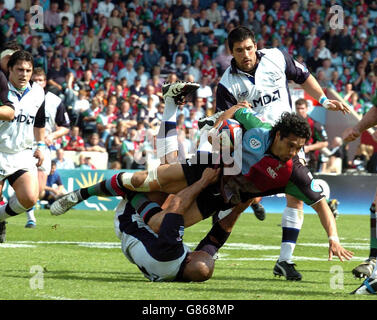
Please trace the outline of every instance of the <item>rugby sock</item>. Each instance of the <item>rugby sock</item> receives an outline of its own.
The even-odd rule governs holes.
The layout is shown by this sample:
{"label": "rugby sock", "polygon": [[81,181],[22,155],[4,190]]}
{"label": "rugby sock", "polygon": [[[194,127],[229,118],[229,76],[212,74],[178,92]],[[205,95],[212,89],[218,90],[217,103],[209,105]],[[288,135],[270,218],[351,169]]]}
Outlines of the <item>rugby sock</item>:
{"label": "rugby sock", "polygon": [[151,201],[143,194],[138,193],[140,194],[137,194],[132,198],[130,202],[132,206],[136,211],[142,218],[145,223],[148,224],[148,222],[151,218],[153,216],[159,212],[162,211],[161,207],[155,202]]}
{"label": "rugby sock", "polygon": [[377,240],[376,221],[376,216],[375,203],[372,203],[372,204],[370,208],[370,252],[369,257],[372,258],[376,258],[377,256]]}
{"label": "rugby sock", "polygon": [[0,207],[0,222],[5,220],[10,217],[18,215],[28,210],[24,207],[18,200],[15,194],[9,198],[9,199],[8,203]]}
{"label": "rugby sock", "polygon": [[299,233],[303,223],[303,211],[293,208],[286,207],[283,212],[282,221],[282,240],[280,254],[278,261],[286,261],[291,262],[293,254],[295,248]]}
{"label": "rugby sock", "polygon": [[31,208],[26,211],[27,219],[27,221],[31,221],[36,222],[36,219],[34,213],[34,207]]}
{"label": "rugby sock", "polygon": [[121,177],[123,173],[118,174],[114,175],[110,178],[102,181],[101,182],[89,187],[76,190],[77,195],[79,200],[82,201],[87,199],[92,196],[111,197],[115,196],[119,196],[123,197],[127,195],[127,189],[123,186]]}
{"label": "rugby sock", "polygon": [[165,107],[163,112],[162,119],[159,131],[157,135],[156,145],[157,153],[157,157],[161,159],[171,152],[178,151],[178,145],[176,125],[177,111],[177,106],[174,101],[174,99],[170,97],[166,97],[165,102]]}
{"label": "rugby sock", "polygon": [[198,245],[195,250],[196,251],[202,250],[208,253],[213,257],[214,257],[217,252],[224,244],[228,238],[230,234],[230,232],[226,232],[220,225],[217,221],[212,227],[208,234],[206,236]]}

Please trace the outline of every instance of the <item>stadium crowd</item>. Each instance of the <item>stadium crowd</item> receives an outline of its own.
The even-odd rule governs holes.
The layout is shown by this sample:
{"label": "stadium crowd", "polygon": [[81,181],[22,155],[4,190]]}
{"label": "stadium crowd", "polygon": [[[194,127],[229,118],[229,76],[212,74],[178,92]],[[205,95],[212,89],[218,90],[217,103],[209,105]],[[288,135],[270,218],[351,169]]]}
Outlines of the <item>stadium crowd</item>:
{"label": "stadium crowd", "polygon": [[[287,51],[298,61],[304,64],[317,79],[323,88],[334,88],[360,114],[365,114],[372,105],[376,89],[376,79],[371,69],[371,64],[377,57],[377,2],[341,0],[337,1],[311,0],[294,1],[200,0],[65,1],[39,0],[0,0],[1,43],[15,41],[33,54],[36,67],[42,67],[47,73],[48,90],[63,98],[71,120],[70,133],[57,141],[54,146],[57,150],[108,152],[109,168],[139,169],[145,166],[145,158],[155,157],[154,152],[155,140],[164,107],[161,88],[165,81],[173,82],[178,79],[199,82],[200,86],[193,101],[179,107],[177,123],[181,154],[185,156],[195,150],[198,139],[198,120],[205,115],[212,115],[216,109],[216,87],[223,72],[229,65],[232,57],[226,42],[227,33],[236,26],[243,25],[249,27],[255,32],[258,48],[277,47]],[[334,15],[329,8],[339,4],[344,12],[344,20],[341,28],[329,28]],[[35,5],[43,7],[43,27],[36,24],[34,12],[30,8]],[[81,157],[79,168],[94,168],[89,158]],[[57,159],[58,168],[65,154],[59,151]]]}

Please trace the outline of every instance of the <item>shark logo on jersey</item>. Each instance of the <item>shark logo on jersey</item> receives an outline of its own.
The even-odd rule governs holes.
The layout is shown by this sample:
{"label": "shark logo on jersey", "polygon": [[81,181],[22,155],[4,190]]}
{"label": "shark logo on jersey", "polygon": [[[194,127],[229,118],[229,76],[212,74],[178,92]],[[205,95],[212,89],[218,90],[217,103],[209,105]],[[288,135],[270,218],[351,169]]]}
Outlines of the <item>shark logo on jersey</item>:
{"label": "shark logo on jersey", "polygon": [[280,91],[278,90],[274,91],[273,90],[272,94],[266,94],[260,97],[258,98],[260,99],[253,99],[252,102],[254,108],[256,108],[260,106],[265,106],[272,102],[276,101],[276,100],[280,99]]}
{"label": "shark logo on jersey", "polygon": [[260,140],[259,140],[255,137],[251,137],[249,141],[249,144],[252,149],[257,150],[261,148],[262,144]]}
{"label": "shark logo on jersey", "polygon": [[249,92],[247,91],[245,91],[238,94],[238,100],[241,100],[246,98],[249,94]]}

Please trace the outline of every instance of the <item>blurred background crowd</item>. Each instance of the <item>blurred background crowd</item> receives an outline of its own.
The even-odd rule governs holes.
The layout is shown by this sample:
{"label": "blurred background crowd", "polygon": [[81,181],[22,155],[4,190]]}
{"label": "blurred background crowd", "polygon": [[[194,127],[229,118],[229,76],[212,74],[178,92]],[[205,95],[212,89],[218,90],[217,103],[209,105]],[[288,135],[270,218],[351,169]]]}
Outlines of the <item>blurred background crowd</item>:
{"label": "blurred background crowd", "polygon": [[[47,74],[48,90],[60,96],[64,101],[71,120],[70,133],[55,143],[58,158],[64,159],[64,151],[92,151],[108,153],[108,169],[137,169],[146,166],[139,158],[154,157],[154,143],[164,108],[161,89],[163,83],[179,80],[194,81],[201,84],[192,102],[179,107],[177,120],[178,136],[181,155],[185,156],[195,150],[198,139],[198,119],[216,112],[216,87],[221,76],[230,63],[232,57],[226,42],[227,33],[236,26],[245,25],[255,32],[258,49],[276,47],[287,51],[298,61],[307,66],[323,88],[333,88],[361,115],[366,113],[372,105],[376,89],[376,79],[371,70],[371,64],[377,57],[377,1],[362,1],[341,0],[335,1],[313,0],[290,1],[204,0],[160,0],[104,1],[0,0],[1,43],[14,40],[33,54],[36,66],[43,67]],[[338,4],[345,13],[341,28],[330,28],[330,22],[334,15],[329,8]],[[35,28],[35,17],[32,9],[35,5],[43,8],[43,27]],[[95,168],[88,158],[83,157],[78,165],[82,168]]]}

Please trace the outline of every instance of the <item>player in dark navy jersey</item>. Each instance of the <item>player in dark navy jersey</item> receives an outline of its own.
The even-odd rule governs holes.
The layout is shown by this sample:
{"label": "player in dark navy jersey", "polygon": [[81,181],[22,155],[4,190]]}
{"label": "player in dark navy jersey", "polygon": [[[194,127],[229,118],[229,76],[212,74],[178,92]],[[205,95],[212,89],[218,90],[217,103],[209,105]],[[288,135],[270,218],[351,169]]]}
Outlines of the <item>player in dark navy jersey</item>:
{"label": "player in dark navy jersey", "polygon": [[209,232],[192,252],[183,241],[185,225],[184,220],[184,214],[198,195],[210,184],[215,182],[218,178],[219,170],[207,168],[198,181],[174,195],[169,195],[163,205],[149,199],[153,198],[153,194],[134,193],[124,189],[126,196],[117,207],[115,218],[115,231],[122,244],[122,251],[131,263],[136,264],[145,277],[152,281],[206,281],[212,276],[215,264],[215,255],[228,238],[237,219],[243,210],[233,212],[223,219],[212,226]]}

